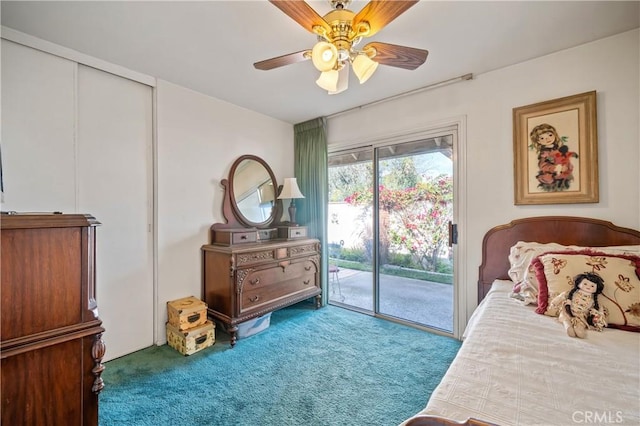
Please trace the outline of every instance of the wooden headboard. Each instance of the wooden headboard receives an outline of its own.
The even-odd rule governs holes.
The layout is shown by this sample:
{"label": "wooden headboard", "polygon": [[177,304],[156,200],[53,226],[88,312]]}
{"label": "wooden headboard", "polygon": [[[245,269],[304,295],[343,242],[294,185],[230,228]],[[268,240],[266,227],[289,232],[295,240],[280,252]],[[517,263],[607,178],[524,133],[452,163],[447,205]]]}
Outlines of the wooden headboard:
{"label": "wooden headboard", "polygon": [[482,245],[482,262],[479,268],[478,293],[478,303],[484,298],[495,279],[509,279],[508,272],[510,266],[508,258],[512,246],[519,241],[546,243],[554,242],[564,245],[575,245],[589,247],[598,247],[622,245],[640,245],[640,231],[617,226],[607,221],[589,218],[562,216],[542,216],[515,220],[507,224],[497,226],[491,229],[485,234]]}

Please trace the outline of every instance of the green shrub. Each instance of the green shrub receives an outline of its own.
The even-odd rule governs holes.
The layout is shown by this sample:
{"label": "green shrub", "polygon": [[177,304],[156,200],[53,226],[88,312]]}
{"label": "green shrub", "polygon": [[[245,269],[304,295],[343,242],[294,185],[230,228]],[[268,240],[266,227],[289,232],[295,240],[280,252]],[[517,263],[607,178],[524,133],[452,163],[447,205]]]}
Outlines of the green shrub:
{"label": "green shrub", "polygon": [[444,274],[452,274],[453,272],[453,266],[451,262],[447,261],[443,262],[438,262],[436,266],[436,272]]}
{"label": "green shrub", "polygon": [[412,254],[393,253],[389,253],[388,258],[388,264],[401,267],[409,268],[422,269],[414,262]]}
{"label": "green shrub", "polygon": [[341,268],[372,272],[372,266],[368,263],[353,261],[349,261],[338,259],[329,259],[330,263],[337,266]]}
{"label": "green shrub", "polygon": [[366,262],[366,257],[365,253],[363,249],[353,248],[342,248],[341,254],[340,258],[348,261],[359,262]]}
{"label": "green shrub", "polygon": [[330,258],[340,259],[342,256],[342,246],[338,243],[329,243],[327,246],[328,250],[328,254]]}
{"label": "green shrub", "polygon": [[415,269],[410,269],[400,268],[393,266],[382,267],[381,274],[397,276],[407,278],[419,279],[420,280],[448,284],[453,284],[453,276],[450,274],[445,274]]}

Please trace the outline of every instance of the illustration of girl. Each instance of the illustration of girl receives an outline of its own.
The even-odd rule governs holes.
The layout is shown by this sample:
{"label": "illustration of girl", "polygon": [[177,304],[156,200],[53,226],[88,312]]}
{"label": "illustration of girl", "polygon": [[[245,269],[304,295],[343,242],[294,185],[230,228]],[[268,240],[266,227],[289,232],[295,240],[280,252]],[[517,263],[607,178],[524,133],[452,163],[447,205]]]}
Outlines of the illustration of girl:
{"label": "illustration of girl", "polygon": [[531,143],[528,148],[536,150],[539,170],[535,178],[539,181],[538,188],[548,192],[554,192],[569,189],[571,181],[574,179],[571,158],[578,158],[577,153],[569,151],[568,145],[565,145],[566,137],[559,137],[555,128],[549,124],[544,123],[534,127],[530,133],[530,137]]}

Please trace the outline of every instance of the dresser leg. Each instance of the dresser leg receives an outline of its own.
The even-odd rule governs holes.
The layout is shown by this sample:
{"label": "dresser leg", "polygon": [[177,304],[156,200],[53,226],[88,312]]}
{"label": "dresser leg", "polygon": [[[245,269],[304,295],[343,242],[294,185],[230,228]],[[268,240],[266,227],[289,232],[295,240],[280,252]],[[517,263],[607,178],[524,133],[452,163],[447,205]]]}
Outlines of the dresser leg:
{"label": "dresser leg", "polygon": [[235,326],[231,326],[228,330],[229,335],[230,333],[230,344],[232,348],[234,347],[237,341],[237,335],[238,327],[234,325]]}
{"label": "dresser leg", "polygon": [[316,296],[315,295],[316,305],[316,309],[317,309],[321,308],[322,304],[322,295],[320,294]]}

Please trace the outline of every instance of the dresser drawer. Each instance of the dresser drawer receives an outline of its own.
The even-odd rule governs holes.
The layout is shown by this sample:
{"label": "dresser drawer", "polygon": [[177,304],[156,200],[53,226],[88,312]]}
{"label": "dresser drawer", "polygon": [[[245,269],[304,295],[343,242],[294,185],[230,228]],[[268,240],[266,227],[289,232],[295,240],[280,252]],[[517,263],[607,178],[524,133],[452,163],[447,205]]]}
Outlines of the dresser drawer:
{"label": "dresser drawer", "polygon": [[318,255],[319,249],[316,244],[302,244],[289,247],[288,252],[289,257],[293,258],[298,257],[302,257],[302,256],[306,257],[311,256]]}
{"label": "dresser drawer", "polygon": [[274,283],[270,285],[254,288],[248,288],[240,294],[240,312],[244,313],[262,308],[268,305],[290,297],[294,297],[306,293],[315,294],[317,289],[316,274],[309,274],[293,278],[290,280]]}
{"label": "dresser drawer", "polygon": [[315,274],[317,270],[316,265],[311,260],[303,259],[296,261],[283,261],[276,267],[271,266],[261,269],[257,269],[239,270],[237,276],[238,284],[240,291],[246,291],[252,289],[259,288],[311,274]]}
{"label": "dresser drawer", "polygon": [[214,230],[213,237],[213,242],[217,244],[231,245],[257,243],[258,234],[257,230],[253,229],[220,229]]}
{"label": "dresser drawer", "polygon": [[307,231],[309,229],[305,226],[282,226],[278,228],[278,237],[286,239],[306,238],[308,233]]}
{"label": "dresser drawer", "polygon": [[267,262],[275,259],[274,249],[266,249],[262,250],[257,250],[244,253],[238,253],[236,256],[236,263],[238,267],[243,267],[254,264]]}

